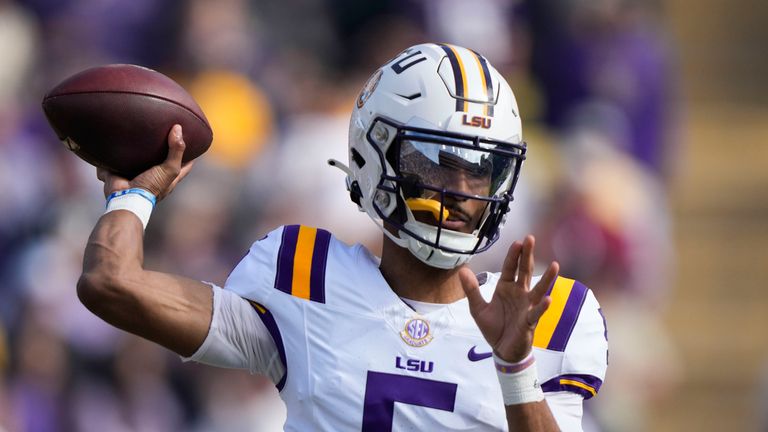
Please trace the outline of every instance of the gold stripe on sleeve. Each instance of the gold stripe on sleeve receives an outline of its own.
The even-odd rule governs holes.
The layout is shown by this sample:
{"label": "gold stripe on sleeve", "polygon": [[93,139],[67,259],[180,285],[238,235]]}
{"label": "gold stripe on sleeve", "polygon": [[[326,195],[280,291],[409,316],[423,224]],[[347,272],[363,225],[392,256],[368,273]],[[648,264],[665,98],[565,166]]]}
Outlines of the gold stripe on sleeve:
{"label": "gold stripe on sleeve", "polygon": [[540,348],[547,348],[563,312],[575,281],[574,280],[558,276],[556,281],[550,294],[552,301],[548,309],[540,319],[534,333],[534,337],[533,346]]}
{"label": "gold stripe on sleeve", "polygon": [[569,385],[581,388],[588,391],[589,392],[594,396],[596,395],[596,391],[590,386],[578,381],[565,379],[560,379],[560,384],[563,385]]}
{"label": "gold stripe on sleeve", "polygon": [[259,313],[264,314],[267,312],[266,309],[259,304],[253,301],[248,300],[250,301],[249,302],[253,307],[257,309]]}
{"label": "gold stripe on sleeve", "polygon": [[316,228],[307,227],[302,225],[299,230],[296,251],[294,257],[294,263],[292,283],[292,295],[304,299],[309,300],[310,296],[310,282],[312,258],[317,231]]}

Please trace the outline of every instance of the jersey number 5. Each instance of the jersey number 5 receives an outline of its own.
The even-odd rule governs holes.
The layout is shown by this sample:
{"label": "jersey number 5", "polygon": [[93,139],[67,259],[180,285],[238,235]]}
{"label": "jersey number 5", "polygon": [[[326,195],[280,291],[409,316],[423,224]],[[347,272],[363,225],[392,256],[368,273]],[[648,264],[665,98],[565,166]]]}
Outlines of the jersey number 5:
{"label": "jersey number 5", "polygon": [[390,432],[392,428],[395,402],[453,412],[455,403],[457,384],[431,380],[409,376],[369,371],[367,375],[366,389],[364,403],[362,432]]}

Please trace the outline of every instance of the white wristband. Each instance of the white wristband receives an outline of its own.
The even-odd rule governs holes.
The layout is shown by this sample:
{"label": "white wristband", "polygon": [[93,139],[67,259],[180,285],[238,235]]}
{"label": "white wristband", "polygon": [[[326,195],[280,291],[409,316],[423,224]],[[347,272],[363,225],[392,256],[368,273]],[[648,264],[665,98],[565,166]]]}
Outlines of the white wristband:
{"label": "white wristband", "polygon": [[110,195],[107,202],[105,214],[117,210],[128,210],[139,218],[145,230],[152,212],[154,204],[148,196],[155,197],[149,193],[143,190],[130,189],[128,190],[116,192]]}
{"label": "white wristband", "polygon": [[505,405],[514,405],[534,402],[538,402],[544,399],[544,395],[538,380],[538,374],[534,358],[531,353],[525,360],[515,364],[511,364],[502,360],[494,355],[494,359]]}

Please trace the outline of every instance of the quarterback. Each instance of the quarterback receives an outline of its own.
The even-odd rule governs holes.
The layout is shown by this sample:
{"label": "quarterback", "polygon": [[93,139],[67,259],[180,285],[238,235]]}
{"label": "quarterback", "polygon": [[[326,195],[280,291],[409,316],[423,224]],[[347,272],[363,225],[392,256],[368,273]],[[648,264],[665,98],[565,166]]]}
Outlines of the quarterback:
{"label": "quarterback", "polygon": [[534,237],[512,244],[499,273],[474,274],[466,264],[473,255],[487,250],[499,236],[526,153],[517,104],[508,84],[483,56],[471,50],[447,44],[420,44],[404,51],[377,70],[363,87],[350,116],[348,163],[328,161],[346,174],[346,186],[352,201],[380,227],[384,236],[382,256],[377,258],[360,245],[346,245],[324,229],[300,225],[278,227],[254,244],[221,287],[175,275],[143,270],[143,233],[155,202],[163,199],[192,168],[181,164],[184,149],[183,130],[176,125],[168,135],[168,159],[130,181],[100,169],[108,203],[87,244],[78,291],[82,303],[107,322],[173,350],[187,360],[262,374],[274,381],[287,408],[286,431],[495,430],[530,431],[581,431],[582,402],[598,393],[608,364],[605,323],[593,293],[579,282],[559,275],[558,263],[551,263],[542,276],[534,276]]}

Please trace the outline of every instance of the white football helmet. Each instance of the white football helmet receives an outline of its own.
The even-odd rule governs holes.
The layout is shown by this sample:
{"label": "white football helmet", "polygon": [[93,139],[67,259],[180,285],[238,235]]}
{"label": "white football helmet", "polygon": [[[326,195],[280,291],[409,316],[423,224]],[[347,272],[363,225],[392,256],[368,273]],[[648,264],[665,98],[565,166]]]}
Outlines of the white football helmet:
{"label": "white football helmet", "polygon": [[[347,171],[347,187],[354,202],[374,220],[388,237],[401,247],[406,247],[423,262],[434,267],[448,269],[464,264],[475,254],[487,250],[498,238],[526,152],[516,100],[507,82],[481,55],[469,49],[447,44],[420,44],[407,49],[385,64],[369,78],[358,98],[351,117],[349,133],[349,168],[334,160],[328,162]],[[471,200],[476,200],[477,215],[470,215],[460,207]]]}

